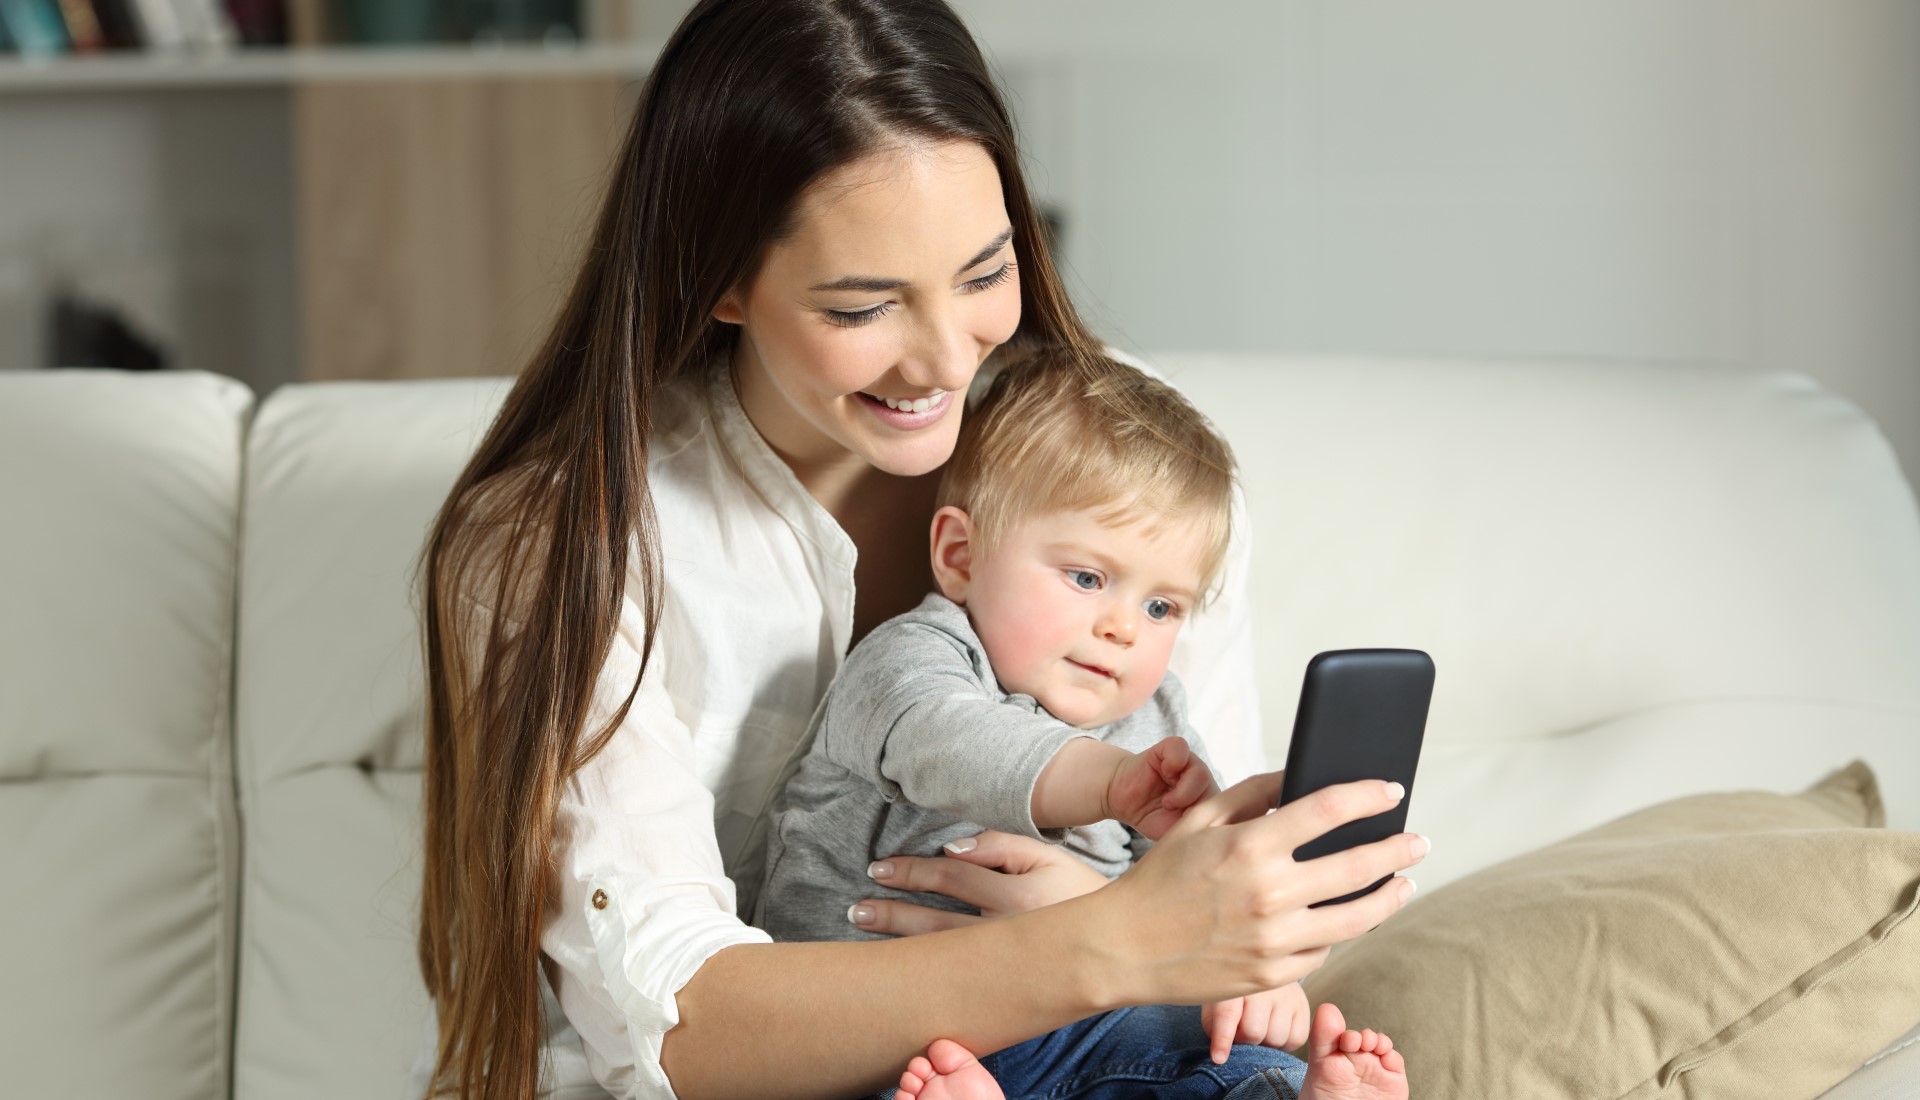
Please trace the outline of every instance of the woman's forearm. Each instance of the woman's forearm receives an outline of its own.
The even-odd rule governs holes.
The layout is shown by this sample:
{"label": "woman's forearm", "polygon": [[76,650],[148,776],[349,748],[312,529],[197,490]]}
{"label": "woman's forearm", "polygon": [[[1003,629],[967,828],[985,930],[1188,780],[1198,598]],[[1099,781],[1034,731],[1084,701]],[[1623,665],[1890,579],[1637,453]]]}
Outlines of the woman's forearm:
{"label": "woman's forearm", "polygon": [[1043,829],[1088,825],[1112,817],[1108,797],[1115,775],[1123,763],[1135,755],[1126,750],[1090,737],[1077,737],[1062,745],[1045,767],[1034,786],[1031,809],[1034,825]]}
{"label": "woman's forearm", "polygon": [[798,1100],[857,1097],[895,1086],[909,1059],[943,1036],[977,1053],[992,1052],[1115,1006],[1111,955],[1100,950],[1085,921],[1094,911],[1080,898],[1022,915],[928,935],[870,942],[749,944],[726,948],[707,961],[677,996],[680,1022],[663,1040],[662,1064],[680,1100],[782,1097]]}

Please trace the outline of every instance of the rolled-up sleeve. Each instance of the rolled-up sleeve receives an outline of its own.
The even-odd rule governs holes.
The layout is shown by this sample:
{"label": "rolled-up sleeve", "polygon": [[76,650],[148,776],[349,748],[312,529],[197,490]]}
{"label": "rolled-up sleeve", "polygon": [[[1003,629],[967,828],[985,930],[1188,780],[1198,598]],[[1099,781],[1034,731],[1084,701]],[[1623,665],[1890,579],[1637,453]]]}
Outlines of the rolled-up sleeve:
{"label": "rolled-up sleeve", "polygon": [[[738,919],[734,883],[726,876],[715,833],[713,796],[697,776],[692,732],[675,715],[658,673],[658,653],[631,707],[605,747],[564,785],[556,814],[554,891],[542,943],[559,1003],[583,1041],[589,1066],[602,1087],[619,1097],[653,1100],[675,1096],[659,1061],[664,1034],[679,1022],[676,995],[708,958],[730,945],[771,942],[769,936]],[[597,681],[586,737],[601,729],[626,698],[639,670],[639,654],[624,624]]]}

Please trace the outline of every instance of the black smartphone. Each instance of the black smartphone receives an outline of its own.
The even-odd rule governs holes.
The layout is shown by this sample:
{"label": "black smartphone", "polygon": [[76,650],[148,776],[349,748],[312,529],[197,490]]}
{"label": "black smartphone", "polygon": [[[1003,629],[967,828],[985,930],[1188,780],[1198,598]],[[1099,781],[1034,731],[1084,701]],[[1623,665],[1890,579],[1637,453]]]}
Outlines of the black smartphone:
{"label": "black smartphone", "polygon": [[[1347,823],[1296,849],[1295,859],[1306,860],[1380,840],[1404,831],[1435,677],[1433,661],[1424,651],[1400,649],[1356,649],[1321,652],[1308,664],[1287,759],[1279,806],[1329,785],[1367,779],[1399,782],[1406,794],[1394,808],[1382,814]],[[1362,897],[1383,885],[1390,875],[1358,891],[1316,903],[1313,907],[1336,904]]]}

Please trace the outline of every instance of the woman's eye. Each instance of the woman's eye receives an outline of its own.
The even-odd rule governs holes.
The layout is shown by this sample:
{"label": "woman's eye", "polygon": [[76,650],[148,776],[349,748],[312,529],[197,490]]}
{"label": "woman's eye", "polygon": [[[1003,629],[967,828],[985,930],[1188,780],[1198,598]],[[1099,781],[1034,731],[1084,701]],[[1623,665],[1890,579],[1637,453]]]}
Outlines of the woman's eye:
{"label": "woman's eye", "polygon": [[1008,261],[993,273],[970,281],[963,285],[971,291],[978,291],[992,288],[1008,281],[1016,270],[1016,266],[1012,261]]}
{"label": "woman's eye", "polygon": [[891,303],[883,303],[865,310],[855,311],[845,311],[829,309],[824,311],[829,322],[842,327],[852,327],[868,323],[890,311]]}
{"label": "woman's eye", "polygon": [[1087,570],[1069,569],[1067,573],[1068,579],[1075,587],[1088,591],[1098,590],[1101,586],[1101,579],[1098,574]]}
{"label": "woman's eye", "polygon": [[1175,609],[1173,604],[1165,599],[1149,599],[1143,606],[1145,611],[1149,618],[1155,621],[1161,621],[1172,615]]}
{"label": "woman's eye", "polygon": [[[872,322],[891,311],[893,303],[887,302],[863,310],[853,311],[829,309],[823,311],[829,323],[842,327],[855,327]],[[1017,268],[1013,261],[1008,261],[991,274],[960,284],[969,293],[987,290],[1011,280]]]}

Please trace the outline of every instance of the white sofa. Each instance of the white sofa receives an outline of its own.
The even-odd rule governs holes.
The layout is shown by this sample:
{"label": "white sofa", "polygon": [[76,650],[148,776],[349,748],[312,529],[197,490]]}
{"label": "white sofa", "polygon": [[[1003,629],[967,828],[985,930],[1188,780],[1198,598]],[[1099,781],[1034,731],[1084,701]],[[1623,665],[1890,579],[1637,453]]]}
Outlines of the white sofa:
{"label": "white sofa", "polygon": [[[398,1097],[426,1012],[414,958],[421,677],[410,578],[425,524],[505,388],[500,380],[290,386],[259,403],[240,384],[205,373],[0,372],[0,929],[0,1092],[18,1097]],[[1437,843],[1418,876],[1425,888],[1646,804],[1688,792],[1746,787],[1794,790],[1855,756],[1875,766],[1896,828],[1920,830],[1920,518],[1887,444],[1861,413],[1799,376],[1623,366],[1164,355],[1155,360],[1222,424],[1237,448],[1255,517],[1258,634],[1269,758],[1282,760],[1301,669],[1316,650],[1361,645],[1417,646],[1433,653],[1440,673],[1411,824]],[[1920,1044],[1857,1072],[1830,1097],[1920,1096]]]}

